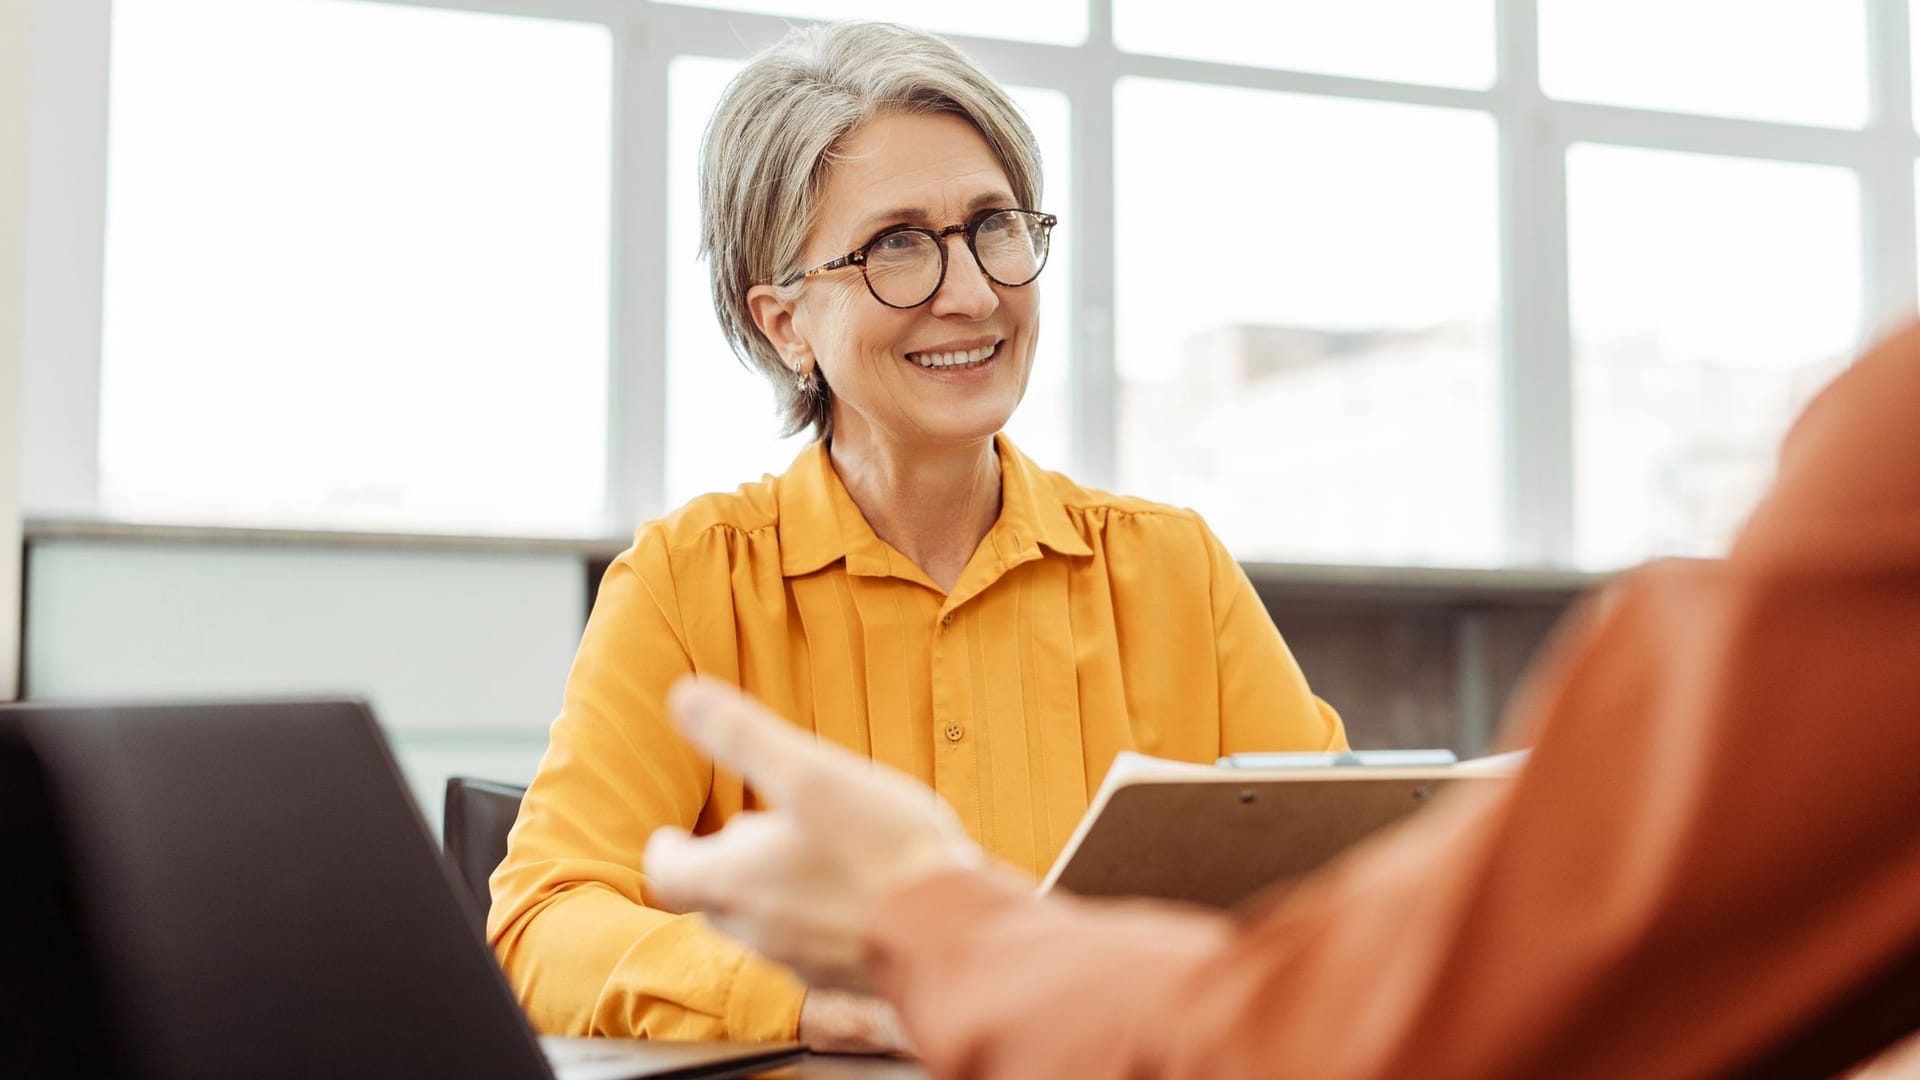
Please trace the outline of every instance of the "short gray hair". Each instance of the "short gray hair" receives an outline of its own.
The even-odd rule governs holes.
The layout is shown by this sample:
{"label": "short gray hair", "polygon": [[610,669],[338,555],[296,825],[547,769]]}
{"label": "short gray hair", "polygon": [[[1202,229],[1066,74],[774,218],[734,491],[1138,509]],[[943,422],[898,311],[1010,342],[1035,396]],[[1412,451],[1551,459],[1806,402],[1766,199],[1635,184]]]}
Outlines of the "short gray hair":
{"label": "short gray hair", "polygon": [[961,53],[937,37],[887,22],[841,22],[798,27],[754,58],[728,85],[706,128],[700,164],[701,252],[708,258],[714,307],[727,339],[739,358],[773,380],[785,420],[783,436],[810,429],[817,438],[831,435],[831,390],[818,371],[811,390],[802,389],[755,323],[746,297],[753,285],[769,283],[795,271],[831,168],[844,141],[867,120],[885,113],[949,113],[963,117],[978,129],[1004,168],[1020,206],[1038,209],[1042,189],[1040,153],[1032,132],[1007,93]]}

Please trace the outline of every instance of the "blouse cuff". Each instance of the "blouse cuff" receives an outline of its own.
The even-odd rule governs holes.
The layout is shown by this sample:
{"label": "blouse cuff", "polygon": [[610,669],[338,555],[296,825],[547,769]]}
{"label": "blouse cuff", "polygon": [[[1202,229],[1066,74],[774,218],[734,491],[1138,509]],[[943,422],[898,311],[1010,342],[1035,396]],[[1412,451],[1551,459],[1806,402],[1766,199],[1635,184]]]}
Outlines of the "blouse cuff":
{"label": "blouse cuff", "polygon": [[790,969],[742,949],[743,958],[734,978],[726,1006],[725,1027],[729,1039],[744,1041],[793,1041],[797,1038],[799,1018],[806,987]]}

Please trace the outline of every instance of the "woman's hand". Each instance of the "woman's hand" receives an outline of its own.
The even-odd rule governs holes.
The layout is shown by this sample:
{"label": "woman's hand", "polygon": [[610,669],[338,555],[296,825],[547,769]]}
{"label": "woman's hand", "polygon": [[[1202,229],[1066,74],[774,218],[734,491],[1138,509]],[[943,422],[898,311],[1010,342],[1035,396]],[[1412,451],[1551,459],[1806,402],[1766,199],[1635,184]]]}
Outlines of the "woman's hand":
{"label": "woman's hand", "polygon": [[910,1053],[911,1049],[893,1008],[879,998],[833,990],[809,990],[800,1013],[798,1038],[816,1053],[877,1054]]}
{"label": "woman's hand", "polygon": [[667,907],[705,911],[714,925],[771,958],[795,969],[810,986],[868,990],[865,935],[880,899],[909,884],[940,871],[983,865],[985,858],[948,807],[918,781],[800,732],[730,685],[685,678],[668,694],[669,711],[690,740],[723,767],[739,773],[773,808],[763,812],[736,814],[720,831],[697,839],[676,828],[660,828],[650,837],[643,860],[651,892]]}

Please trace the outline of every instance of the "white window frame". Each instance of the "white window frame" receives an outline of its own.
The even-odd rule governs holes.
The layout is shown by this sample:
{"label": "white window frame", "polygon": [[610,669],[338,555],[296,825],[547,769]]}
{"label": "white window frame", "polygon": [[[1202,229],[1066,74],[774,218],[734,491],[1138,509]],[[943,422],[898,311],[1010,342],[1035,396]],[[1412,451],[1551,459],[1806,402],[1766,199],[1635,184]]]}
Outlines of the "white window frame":
{"label": "white window frame", "polygon": [[21,428],[25,339],[22,329],[27,311],[25,241],[27,213],[27,175],[23,156],[13,151],[26,141],[28,97],[28,26],[24,6],[0,4],[0,702],[15,700],[19,692],[21,648],[22,542],[19,481],[22,474]]}
{"label": "white window frame", "polygon": [[[1553,101],[1538,87],[1537,0],[1496,0],[1498,76],[1492,88],[1469,90],[1125,53],[1113,45],[1111,0],[1089,0],[1089,40],[1069,46],[947,35],[1002,80],[1064,92],[1071,106],[1075,219],[1069,357],[1071,472],[1098,487],[1115,483],[1117,390],[1114,356],[1113,88],[1117,79],[1134,76],[1479,111],[1493,118],[1499,134],[1505,564],[1560,568],[1574,564],[1574,411],[1567,275],[1566,149],[1583,142],[1833,165],[1853,169],[1862,180],[1863,324],[1871,333],[1914,311],[1916,273],[1914,168],[1920,147],[1913,125],[1908,0],[1867,0],[1872,118],[1858,131]],[[32,35],[30,72],[28,278],[24,506],[37,517],[97,514],[101,295],[104,258],[109,0],[29,0]],[[665,507],[666,278],[668,65],[679,54],[742,59],[786,30],[789,19],[635,0],[377,0],[390,3],[578,20],[607,25],[615,42],[613,229],[606,534],[617,537]]]}

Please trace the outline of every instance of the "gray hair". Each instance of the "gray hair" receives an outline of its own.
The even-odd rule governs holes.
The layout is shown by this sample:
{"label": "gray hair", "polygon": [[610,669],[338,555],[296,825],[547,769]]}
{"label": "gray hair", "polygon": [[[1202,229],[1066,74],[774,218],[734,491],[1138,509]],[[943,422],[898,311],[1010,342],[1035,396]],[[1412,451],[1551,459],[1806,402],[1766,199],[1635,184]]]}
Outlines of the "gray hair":
{"label": "gray hair", "polygon": [[[1040,153],[1033,134],[1010,97],[970,60],[939,38],[888,22],[844,22],[798,27],[750,61],[727,87],[706,128],[700,162],[701,252],[708,258],[714,306],[727,340],[740,359],[772,379],[785,421],[783,436],[812,428],[816,438],[831,435],[831,392],[821,371],[804,389],[755,324],[746,298],[750,289],[795,271],[829,174],[846,139],[867,120],[884,113],[950,113],[964,118],[978,129],[1003,166],[1020,206],[1038,208],[1042,187]],[[797,296],[797,282],[782,297]]]}

